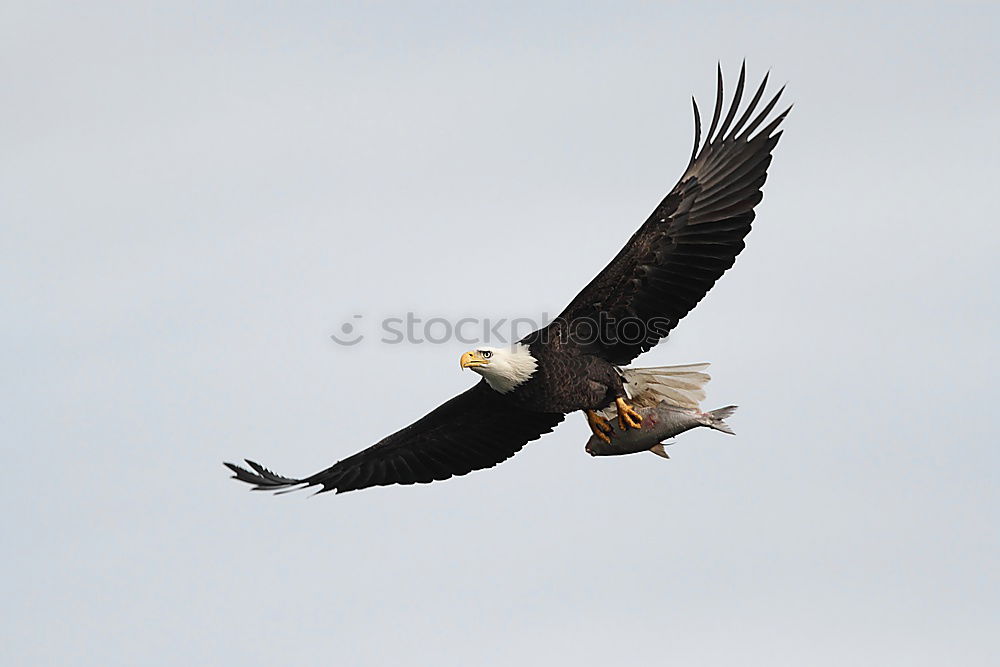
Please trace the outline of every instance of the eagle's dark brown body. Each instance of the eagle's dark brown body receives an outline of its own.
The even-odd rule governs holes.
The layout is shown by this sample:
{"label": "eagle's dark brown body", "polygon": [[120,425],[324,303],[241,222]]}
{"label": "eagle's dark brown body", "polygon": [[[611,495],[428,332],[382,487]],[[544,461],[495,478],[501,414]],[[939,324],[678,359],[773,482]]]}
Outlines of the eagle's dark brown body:
{"label": "eagle's dark brown body", "polygon": [[582,410],[597,410],[608,406],[617,398],[626,396],[621,376],[613,364],[602,358],[577,349],[563,350],[555,346],[536,343],[529,346],[529,350],[538,363],[537,369],[529,380],[515,390],[503,396],[515,405],[534,412],[567,413]]}

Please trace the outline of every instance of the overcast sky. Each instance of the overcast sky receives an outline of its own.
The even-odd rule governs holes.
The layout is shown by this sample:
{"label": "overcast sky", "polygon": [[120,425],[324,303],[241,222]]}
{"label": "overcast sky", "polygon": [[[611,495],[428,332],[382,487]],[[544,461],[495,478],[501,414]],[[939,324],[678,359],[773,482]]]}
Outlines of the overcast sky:
{"label": "overcast sky", "polygon": [[[1000,623],[997,346],[1000,234],[997,223],[1000,10],[988,4],[865,3],[828,11],[793,4],[505,3],[475,9],[452,3],[6,3],[0,5],[0,284],[3,307],[0,429],[5,467],[1,662],[5,664],[810,665],[995,665]],[[768,69],[793,103],[745,253],[669,341],[638,359],[638,365],[712,361],[707,409],[737,403],[733,437],[705,430],[679,437],[669,462],[647,454],[595,460],[583,452],[589,430],[578,415],[498,468],[426,486],[380,488],[337,496],[263,495],[231,481],[220,462],[248,456],[290,476],[311,473],[372,443],[475,382],[457,363],[467,343],[380,345],[377,322],[412,311],[422,318],[553,316],[608,261],[680,175],[691,147],[690,95],[711,107],[716,61],[722,61],[731,88],[743,57],[754,82]],[[329,339],[347,321],[366,339],[348,348]]]}

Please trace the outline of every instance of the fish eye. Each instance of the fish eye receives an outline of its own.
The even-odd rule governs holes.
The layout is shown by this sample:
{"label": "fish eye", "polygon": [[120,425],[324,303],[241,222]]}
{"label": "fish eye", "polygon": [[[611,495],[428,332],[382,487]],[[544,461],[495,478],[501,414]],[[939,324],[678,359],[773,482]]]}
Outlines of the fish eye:
{"label": "fish eye", "polygon": [[491,358],[493,354],[491,351],[487,350],[482,350],[481,353],[482,358],[487,359]]}

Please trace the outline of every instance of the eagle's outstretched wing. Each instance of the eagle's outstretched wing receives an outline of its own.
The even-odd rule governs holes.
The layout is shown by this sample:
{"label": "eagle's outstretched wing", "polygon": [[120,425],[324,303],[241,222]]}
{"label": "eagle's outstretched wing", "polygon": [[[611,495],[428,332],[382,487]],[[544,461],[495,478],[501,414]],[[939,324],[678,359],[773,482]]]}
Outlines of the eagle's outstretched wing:
{"label": "eagle's outstretched wing", "polygon": [[527,443],[550,431],[564,418],[564,414],[530,412],[517,407],[482,382],[446,402],[417,421],[368,448],[308,477],[296,479],[276,475],[257,463],[246,460],[252,471],[231,463],[224,463],[234,473],[234,478],[253,485],[256,490],[279,490],[297,487],[321,486],[320,492],[335,490],[339,493],[379,485],[425,483],[492,467],[514,455]]}
{"label": "eagle's outstretched wing", "polygon": [[756,113],[768,79],[767,75],[742,114],[734,123],[745,85],[745,62],[726,118],[719,124],[723,108],[723,79],[719,67],[716,105],[705,143],[700,147],[700,115],[694,102],[695,138],[691,159],[681,179],[608,266],[579,293],[561,315],[546,328],[529,335],[525,342],[540,340],[570,341],[622,366],[657,344],[705,295],[740,253],[754,217],[754,206],[762,200],[761,188],[765,181],[772,154],[782,132],[775,132],[791,107],[776,116],[768,125],[754,134],[773,109],[783,89]]}

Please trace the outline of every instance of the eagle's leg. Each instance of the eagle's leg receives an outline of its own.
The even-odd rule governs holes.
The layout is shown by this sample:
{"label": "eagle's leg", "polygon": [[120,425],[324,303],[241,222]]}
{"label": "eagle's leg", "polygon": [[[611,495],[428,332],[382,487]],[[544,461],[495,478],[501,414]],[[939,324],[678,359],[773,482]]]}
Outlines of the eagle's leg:
{"label": "eagle's leg", "polygon": [[629,429],[637,429],[641,428],[642,417],[639,413],[626,403],[624,399],[620,397],[615,400],[617,406],[619,425],[622,431]]}
{"label": "eagle's leg", "polygon": [[608,420],[595,411],[591,410],[585,410],[588,423],[593,433],[600,439],[610,444],[610,434],[613,430]]}

